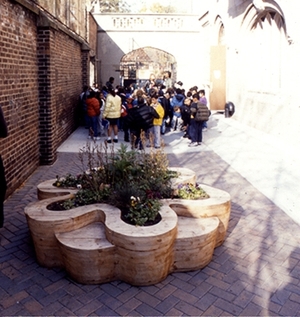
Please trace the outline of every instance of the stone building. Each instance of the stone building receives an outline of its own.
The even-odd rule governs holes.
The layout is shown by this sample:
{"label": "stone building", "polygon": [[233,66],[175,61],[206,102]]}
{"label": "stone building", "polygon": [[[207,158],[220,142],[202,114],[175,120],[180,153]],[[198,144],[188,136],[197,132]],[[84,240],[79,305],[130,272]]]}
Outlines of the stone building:
{"label": "stone building", "polygon": [[211,0],[209,9],[200,19],[202,29],[200,33],[203,45],[206,49],[206,57],[202,74],[204,76],[203,81],[210,82],[210,100],[212,107],[224,106],[225,102],[232,101],[235,106],[235,113],[233,118],[241,123],[259,130],[273,142],[283,146],[282,151],[287,146],[295,149],[300,143],[300,110],[297,91],[300,68],[299,58],[300,54],[300,39],[298,14],[300,7],[300,2],[296,0],[231,0],[225,1]]}
{"label": "stone building", "polygon": [[57,148],[74,130],[78,124],[78,97],[84,85],[90,83],[90,64],[93,60],[95,55],[97,26],[84,1],[66,0],[57,1],[39,0],[35,1],[27,0],[0,0],[0,84],[1,90],[0,101],[8,126],[9,137],[0,140],[0,152],[3,158],[8,184],[8,195],[21,185],[39,164],[51,164],[55,161]]}

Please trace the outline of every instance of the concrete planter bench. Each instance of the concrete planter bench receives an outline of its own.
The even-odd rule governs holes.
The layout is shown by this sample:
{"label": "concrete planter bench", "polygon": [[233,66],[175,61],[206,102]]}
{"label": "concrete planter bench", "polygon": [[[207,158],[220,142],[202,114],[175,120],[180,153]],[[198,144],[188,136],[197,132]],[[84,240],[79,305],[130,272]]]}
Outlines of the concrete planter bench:
{"label": "concrete planter bench", "polygon": [[[121,210],[106,204],[96,204],[78,207],[70,210],[58,211],[48,210],[47,206],[54,202],[71,198],[77,190],[56,188],[53,184],[55,180],[49,180],[38,185],[38,197],[42,200],[29,204],[25,209],[28,224],[33,240],[38,262],[44,267],[64,267],[68,273],[75,281],[85,284],[97,284],[117,280],[121,280],[134,285],[149,285],[157,283],[165,279],[167,275],[173,272],[196,270],[205,267],[212,259],[214,248],[223,243],[228,225],[230,213],[230,197],[228,193],[205,185],[201,185],[211,198],[201,200],[164,199],[160,212],[162,220],[157,224],[145,227],[133,226],[121,221]],[[195,182],[195,174],[191,170],[183,169],[176,169],[182,174],[179,183]]]}

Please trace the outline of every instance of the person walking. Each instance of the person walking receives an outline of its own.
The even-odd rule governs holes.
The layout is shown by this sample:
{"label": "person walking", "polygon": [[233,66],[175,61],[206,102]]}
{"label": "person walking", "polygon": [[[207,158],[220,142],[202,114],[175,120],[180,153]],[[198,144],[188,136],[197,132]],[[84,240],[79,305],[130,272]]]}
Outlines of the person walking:
{"label": "person walking", "polygon": [[[4,203],[7,186],[5,175],[5,171],[1,155],[0,156],[0,228],[2,228],[4,223]],[[4,138],[7,137],[8,133],[7,126],[3,113],[1,106],[0,107],[0,138]]]}
{"label": "person walking", "polygon": [[111,136],[113,131],[114,135],[113,142],[117,143],[118,141],[118,121],[121,115],[121,108],[122,102],[121,97],[117,95],[114,89],[108,89],[108,93],[105,104],[103,116],[104,119],[108,120],[109,124],[107,134],[107,138],[106,142],[108,143],[112,143]]}
{"label": "person walking", "polygon": [[202,141],[202,132],[203,122],[207,121],[209,118],[210,114],[209,110],[205,104],[203,104],[199,101],[199,97],[198,93],[197,93],[192,96],[193,98],[193,102],[191,106],[191,118],[190,122],[191,128],[189,132],[190,132],[191,142],[189,145],[191,147],[201,145]]}

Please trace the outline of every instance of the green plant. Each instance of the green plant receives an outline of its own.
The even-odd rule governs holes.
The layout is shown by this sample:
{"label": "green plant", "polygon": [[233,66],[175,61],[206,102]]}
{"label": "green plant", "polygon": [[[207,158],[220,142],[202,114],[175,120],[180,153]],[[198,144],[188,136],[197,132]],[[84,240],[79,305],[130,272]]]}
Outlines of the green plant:
{"label": "green plant", "polygon": [[56,180],[53,184],[54,186],[59,187],[65,187],[63,188],[70,187],[80,187],[77,185],[81,185],[81,181],[79,176],[76,177],[70,174],[68,174],[64,177],[56,176]]}
{"label": "green plant", "polygon": [[130,205],[128,214],[125,217],[129,219],[129,221],[137,225],[143,226],[146,222],[156,221],[155,220],[158,215],[159,211],[159,210],[162,204],[161,203],[158,199],[150,198],[141,199],[140,197],[131,196],[130,199]]}
{"label": "green plant", "polygon": [[[74,207],[88,204],[106,202],[119,208],[126,213],[126,219],[131,223],[138,225],[145,225],[146,222],[153,222],[158,215],[161,204],[159,199],[169,197],[172,195],[171,179],[177,175],[168,170],[168,161],[166,156],[162,150],[156,151],[151,150],[149,154],[143,151],[128,150],[127,146],[122,144],[118,152],[112,147],[109,153],[105,147],[88,144],[85,148],[80,151],[79,156],[84,172],[76,177],[69,174],[62,178],[58,177],[54,185],[61,187],[76,187],[80,189],[74,197],[62,203],[65,209],[70,209]],[[132,197],[136,197],[137,203],[133,205]]]}
{"label": "green plant", "polygon": [[122,211],[126,220],[135,225],[144,225],[148,223],[152,223],[158,216],[161,205],[160,199],[165,198],[204,199],[209,197],[199,184],[180,184],[177,189],[172,188],[172,178],[178,177],[178,173],[168,169],[169,165],[167,158],[163,150],[154,150],[151,148],[149,154],[144,151],[129,150],[126,145],[121,144],[120,150],[115,151],[113,146],[109,153],[107,148],[100,145],[88,143],[86,147],[82,149],[79,154],[79,158],[84,172],[76,176],[68,174],[64,177],[57,177],[54,185],[60,187],[74,187],[79,189],[73,198],[59,203],[59,208],[70,209],[79,206],[105,202],[117,207]]}
{"label": "green plant", "polygon": [[66,208],[64,209],[70,209],[75,207],[98,203],[108,202],[109,198],[111,194],[111,190],[109,186],[105,186],[101,188],[98,189],[100,190],[95,191],[91,189],[81,189],[76,193],[74,198],[65,201],[61,204]]}
{"label": "green plant", "polygon": [[178,185],[177,194],[179,198],[186,199],[204,199],[209,198],[209,195],[202,189],[198,183],[194,184],[180,184]]}
{"label": "green plant", "polygon": [[109,153],[106,147],[88,144],[85,148],[80,151],[79,156],[84,172],[76,176],[68,174],[64,177],[57,177],[54,185],[60,187],[75,187],[79,189],[73,198],[60,203],[59,208],[70,209],[79,206],[105,202],[117,207],[122,211],[126,220],[135,225],[144,225],[148,223],[152,223],[158,217],[161,204],[160,199],[165,198],[204,199],[209,197],[199,184],[180,184],[176,190],[172,187],[172,178],[178,177],[178,173],[168,169],[169,164],[167,158],[163,150],[154,150],[151,148],[149,154],[144,151],[128,150],[127,146],[122,144],[119,150],[115,152],[113,146]]}

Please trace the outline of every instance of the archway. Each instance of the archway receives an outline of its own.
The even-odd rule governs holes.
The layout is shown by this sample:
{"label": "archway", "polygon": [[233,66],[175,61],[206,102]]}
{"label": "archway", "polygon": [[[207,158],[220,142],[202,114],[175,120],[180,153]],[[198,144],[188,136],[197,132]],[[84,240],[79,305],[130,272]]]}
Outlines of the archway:
{"label": "archway", "polygon": [[163,71],[171,71],[172,75],[172,79],[176,81],[177,72],[176,67],[176,61],[174,56],[169,53],[159,49],[151,47],[144,47],[132,51],[124,55],[121,59],[120,64],[120,68],[122,81],[124,86],[127,86],[132,83],[142,84],[150,78],[150,74],[154,74],[158,81],[163,80]]}

